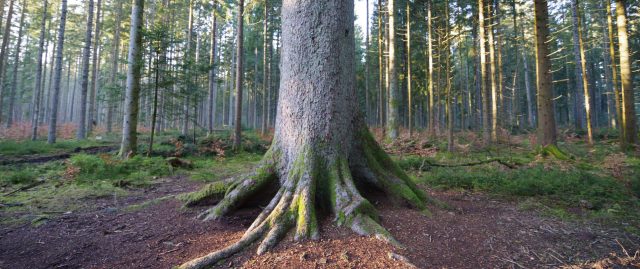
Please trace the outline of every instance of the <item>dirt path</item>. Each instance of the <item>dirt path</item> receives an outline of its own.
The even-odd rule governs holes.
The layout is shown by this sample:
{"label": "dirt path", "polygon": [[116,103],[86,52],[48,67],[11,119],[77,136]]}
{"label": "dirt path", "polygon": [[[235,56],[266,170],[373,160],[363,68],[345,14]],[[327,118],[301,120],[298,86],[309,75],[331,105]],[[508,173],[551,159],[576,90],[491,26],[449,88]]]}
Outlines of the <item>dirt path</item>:
{"label": "dirt path", "polygon": [[[396,250],[374,239],[356,236],[348,230],[333,227],[330,219],[323,222],[322,241],[280,244],[273,252],[257,257],[248,251],[225,262],[221,267],[270,268],[400,268],[408,266],[388,254],[392,252],[406,256],[410,262],[421,268],[554,268],[564,264],[575,264],[585,260],[605,257],[611,252],[622,253],[616,239],[630,251],[640,248],[640,238],[616,230],[601,228],[594,224],[566,223],[541,217],[531,212],[519,212],[513,203],[494,200],[483,195],[454,192],[432,192],[431,194],[453,206],[453,211],[435,210],[433,216],[427,218],[414,210],[392,206],[382,199],[372,198],[380,209],[383,224],[407,248]],[[27,225],[16,227],[0,227],[0,268],[168,268],[220,248],[238,239],[259,212],[259,209],[246,209],[224,220],[203,223],[193,218],[203,208],[183,210],[172,195],[197,189],[199,184],[177,176],[115,204],[109,200],[94,200],[98,207],[91,211],[62,215],[38,227]]]}

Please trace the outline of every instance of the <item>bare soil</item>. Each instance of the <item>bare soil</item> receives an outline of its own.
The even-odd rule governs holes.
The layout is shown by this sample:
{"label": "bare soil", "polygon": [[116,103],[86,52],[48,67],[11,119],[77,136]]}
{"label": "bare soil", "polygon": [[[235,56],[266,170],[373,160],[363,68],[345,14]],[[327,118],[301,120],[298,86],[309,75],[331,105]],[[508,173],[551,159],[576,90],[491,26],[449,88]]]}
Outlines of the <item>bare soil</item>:
{"label": "bare soil", "polygon": [[[398,249],[372,238],[357,236],[347,229],[334,227],[330,219],[325,218],[321,226],[322,240],[298,243],[287,239],[271,252],[261,256],[254,256],[255,249],[251,249],[221,263],[222,268],[407,268],[412,264],[420,268],[554,268],[607,258],[612,251],[624,256],[623,246],[632,257],[634,251],[640,249],[640,237],[619,230],[588,222],[566,222],[541,216],[535,212],[518,210],[515,203],[496,199],[477,193],[430,191],[431,195],[449,204],[452,210],[433,209],[433,216],[425,216],[419,212],[405,207],[392,205],[378,194],[370,196],[380,211],[382,223],[406,248]],[[204,207],[184,210],[173,195],[197,189],[201,184],[179,177],[172,177],[148,189],[138,191],[129,197],[118,200],[103,198],[86,201],[95,205],[84,212],[60,214],[38,227],[27,224],[19,226],[0,226],[0,268],[169,268],[223,247],[239,239],[259,212],[260,208],[248,208],[220,221],[202,222],[194,218]],[[0,218],[15,217],[0,209]],[[632,265],[610,268],[639,268]]]}

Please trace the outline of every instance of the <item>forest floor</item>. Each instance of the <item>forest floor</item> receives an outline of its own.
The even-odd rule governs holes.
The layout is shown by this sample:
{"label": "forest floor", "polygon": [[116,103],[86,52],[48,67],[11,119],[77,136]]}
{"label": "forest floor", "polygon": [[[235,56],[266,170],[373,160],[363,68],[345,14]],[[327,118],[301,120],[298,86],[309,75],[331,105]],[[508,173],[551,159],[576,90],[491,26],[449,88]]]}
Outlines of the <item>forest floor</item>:
{"label": "forest floor", "polygon": [[[622,157],[606,144],[583,155],[581,143],[563,144],[573,159],[569,161],[559,161],[541,157],[523,144],[485,151],[471,150],[452,155],[438,150],[443,145],[416,140],[387,147],[399,162],[430,195],[448,204],[449,208],[432,208],[433,215],[426,216],[410,208],[391,205],[384,196],[374,192],[366,194],[379,210],[382,223],[405,248],[395,248],[373,238],[361,237],[347,229],[334,226],[328,217],[321,224],[321,240],[298,243],[287,239],[269,253],[257,257],[253,248],[221,263],[221,268],[409,268],[412,264],[420,268],[590,268],[598,264],[604,268],[640,268],[640,224],[638,200],[634,195],[634,179],[640,166],[637,157]],[[260,208],[245,208],[220,221],[200,222],[194,217],[207,207],[182,208],[178,195],[196,190],[207,183],[250,171],[260,158],[260,151],[224,157],[224,146],[214,140],[207,145],[218,157],[184,157],[192,168],[167,168],[163,157],[137,159],[130,162],[121,162],[98,152],[78,153],[65,160],[52,160],[44,163],[4,165],[0,201],[0,268],[168,268],[223,247],[239,239],[259,212]],[[465,166],[479,159],[478,154],[487,155],[514,164],[511,168],[496,162]],[[174,144],[172,155],[186,155],[190,148],[189,144],[165,138]],[[167,143],[159,142],[159,151],[168,150]],[[265,147],[256,140],[249,140],[256,148]],[[46,155],[51,153],[38,152],[30,155]],[[454,167],[440,167],[443,163]]]}

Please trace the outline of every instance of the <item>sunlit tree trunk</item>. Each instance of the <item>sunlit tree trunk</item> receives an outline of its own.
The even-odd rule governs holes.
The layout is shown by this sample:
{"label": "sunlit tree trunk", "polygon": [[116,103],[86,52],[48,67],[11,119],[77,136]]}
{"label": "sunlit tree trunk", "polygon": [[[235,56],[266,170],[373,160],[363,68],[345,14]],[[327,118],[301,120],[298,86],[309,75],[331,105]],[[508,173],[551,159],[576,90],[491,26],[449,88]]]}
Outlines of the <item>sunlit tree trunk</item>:
{"label": "sunlit tree trunk", "polygon": [[384,131],[386,121],[385,119],[384,98],[386,89],[383,76],[384,72],[383,53],[383,36],[382,31],[384,27],[382,17],[383,19],[383,13],[382,0],[378,0],[378,53],[379,75],[379,82],[378,88],[379,94],[379,102],[378,106],[379,118],[379,125]]}
{"label": "sunlit tree trunk", "polygon": [[[577,104],[584,106],[584,116],[586,117],[587,141],[589,144],[593,144],[591,114],[589,85],[587,75],[586,64],[586,60],[584,51],[584,47],[582,39],[582,34],[580,18],[578,7],[578,0],[571,0],[571,6],[573,30],[574,54],[576,64],[575,65],[576,85],[579,90],[583,90],[583,97],[579,100],[584,100],[584,104]],[[575,119],[579,121],[583,119]]]}
{"label": "sunlit tree trunk", "polygon": [[487,51],[485,37],[486,39],[485,16],[485,0],[478,0],[478,25],[479,32],[478,39],[480,50],[479,54],[480,60],[480,71],[482,103],[482,117],[483,139],[484,143],[489,143],[491,140],[491,132],[489,106],[490,101],[489,92],[487,85]]}
{"label": "sunlit tree trunk", "polygon": [[626,0],[616,0],[617,29],[619,45],[619,61],[621,76],[621,83],[622,87],[621,96],[622,119],[621,126],[624,135],[622,136],[621,147],[625,150],[631,145],[636,145],[638,142],[638,137],[634,99],[633,86],[633,74],[631,70],[631,63],[630,52],[627,29],[626,4]]}
{"label": "sunlit tree trunk", "polygon": [[62,0],[61,3],[60,20],[56,48],[56,61],[54,77],[53,93],[51,101],[51,110],[49,124],[47,143],[52,144],[56,142],[56,132],[59,103],[59,99],[61,83],[63,60],[62,62],[63,57],[65,34],[67,11],[67,0]]}
{"label": "sunlit tree trunk", "polygon": [[268,0],[264,0],[264,11],[263,34],[263,56],[262,60],[263,64],[262,74],[262,111],[261,134],[265,136],[267,129],[267,124],[268,106],[267,108],[268,98],[271,96],[268,94],[269,88],[269,70],[267,61],[268,45],[269,40],[268,35],[269,9]]}
{"label": "sunlit tree trunk", "polygon": [[498,113],[498,106],[499,102],[498,95],[498,87],[496,63],[495,43],[494,39],[493,26],[493,21],[494,13],[492,10],[492,4],[487,2],[487,15],[489,18],[487,26],[487,30],[489,50],[490,77],[491,89],[491,113],[488,117],[491,123],[491,143],[497,143],[497,130],[498,124],[497,124],[499,116]]}
{"label": "sunlit tree trunk", "polygon": [[398,88],[398,84],[395,47],[395,7],[394,2],[397,0],[387,0],[387,11],[389,20],[388,23],[388,58],[389,94],[388,105],[387,128],[386,138],[391,141],[394,141],[399,135],[399,124],[400,96]]}
{"label": "sunlit tree trunk", "polygon": [[430,138],[434,138],[436,134],[435,133],[435,127],[436,117],[434,99],[434,85],[433,81],[434,79],[433,72],[434,74],[433,48],[432,39],[433,39],[432,16],[432,11],[433,5],[432,0],[428,0],[427,5],[427,28],[428,33],[427,38],[428,69],[427,71],[428,79],[427,77],[428,83],[427,87],[428,95],[428,110],[429,114],[428,127],[428,134]]}
{"label": "sunlit tree trunk", "polygon": [[410,3],[411,2],[407,1],[406,6],[406,11],[407,21],[406,23],[407,27],[406,31],[407,43],[407,87],[408,109],[408,113],[407,118],[408,122],[409,136],[412,137],[413,127],[412,92],[412,84],[411,61],[411,24],[410,15],[411,17],[410,8]]}
{"label": "sunlit tree trunk", "polygon": [[546,0],[534,0],[535,18],[535,25],[536,63],[537,82],[538,124],[538,143],[544,146],[551,145],[555,145],[557,139],[555,115],[553,105],[553,91],[552,86],[551,63],[549,56],[550,53],[547,42],[549,39],[548,18],[548,8]]}
{"label": "sunlit tree trunk", "polygon": [[128,63],[123,123],[122,136],[122,140],[119,155],[123,158],[128,158],[136,154],[137,148],[137,132],[140,92],[141,85],[140,84],[142,68],[144,66],[142,54],[142,32],[144,8],[144,0],[135,0],[132,7],[131,18],[129,49],[128,54]]}

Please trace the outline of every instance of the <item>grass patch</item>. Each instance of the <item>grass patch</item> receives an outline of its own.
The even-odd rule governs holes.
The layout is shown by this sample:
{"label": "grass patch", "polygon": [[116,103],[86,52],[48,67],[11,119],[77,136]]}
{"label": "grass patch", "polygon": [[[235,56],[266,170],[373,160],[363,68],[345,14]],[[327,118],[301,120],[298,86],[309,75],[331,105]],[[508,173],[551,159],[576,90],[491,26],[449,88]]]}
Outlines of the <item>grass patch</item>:
{"label": "grass patch", "polygon": [[68,170],[70,175],[79,183],[91,183],[102,180],[111,182],[116,186],[139,185],[144,185],[148,184],[150,179],[171,174],[172,169],[164,159],[159,157],[146,158],[139,155],[126,160],[122,160],[112,155],[95,155],[79,154],[72,157],[68,160]]}
{"label": "grass patch", "polygon": [[262,159],[262,154],[254,153],[248,153],[244,152],[227,158],[201,157],[192,158],[194,167],[188,174],[192,180],[207,182],[216,181],[233,176],[244,174],[252,171],[260,160]]}
{"label": "grass patch", "polygon": [[4,141],[0,141],[0,155],[5,156],[15,156],[39,154],[52,154],[72,151],[78,148],[82,148],[96,146],[112,145],[113,142],[103,140],[97,141],[99,140],[67,140],[58,142],[54,144],[49,144],[45,141],[29,141],[31,140],[21,141],[6,140]]}

